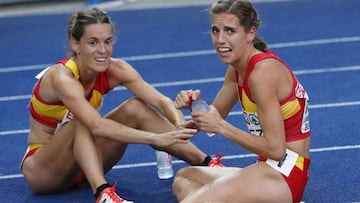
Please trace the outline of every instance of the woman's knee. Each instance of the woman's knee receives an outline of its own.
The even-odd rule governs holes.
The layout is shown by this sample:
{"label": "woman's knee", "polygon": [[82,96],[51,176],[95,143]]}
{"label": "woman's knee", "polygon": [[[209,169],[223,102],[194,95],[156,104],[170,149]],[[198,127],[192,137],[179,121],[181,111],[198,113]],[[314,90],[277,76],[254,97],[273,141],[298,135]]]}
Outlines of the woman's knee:
{"label": "woman's knee", "polygon": [[199,173],[197,167],[195,166],[190,166],[182,168],[177,171],[174,179],[193,179],[193,175]]}
{"label": "woman's knee", "polygon": [[186,175],[189,169],[190,168],[181,168],[176,174],[173,181],[172,187],[172,191],[177,200],[180,201],[186,197],[186,196],[200,187],[201,185],[197,184],[199,183],[194,182],[190,179]]}
{"label": "woman's knee", "polygon": [[184,175],[183,177],[184,171],[188,170],[186,168],[182,168],[178,170],[175,175],[172,186],[174,188],[172,189],[176,191],[178,186],[179,186],[179,182],[181,182],[184,177]]}
{"label": "woman's knee", "polygon": [[189,168],[188,167],[184,167],[184,168],[179,169],[176,173],[175,177],[183,177],[184,176],[184,172],[185,174],[188,169],[189,171]]}
{"label": "woman's knee", "polygon": [[75,118],[65,124],[62,125],[55,134],[54,138],[59,145],[62,145],[73,144],[74,139],[75,135],[79,134],[81,135],[86,134],[84,133],[90,134],[90,132],[88,128],[79,120]]}
{"label": "woman's knee", "polygon": [[107,117],[114,120],[123,120],[120,118],[126,118],[126,120],[140,118],[145,115],[151,110],[149,106],[148,105],[138,98],[134,97],[135,98],[130,98],[108,114]]}
{"label": "woman's knee", "polygon": [[125,113],[129,115],[136,115],[136,116],[140,114],[141,116],[142,112],[150,111],[149,110],[149,106],[140,99],[136,97],[134,97],[129,99],[128,99],[123,105]]}

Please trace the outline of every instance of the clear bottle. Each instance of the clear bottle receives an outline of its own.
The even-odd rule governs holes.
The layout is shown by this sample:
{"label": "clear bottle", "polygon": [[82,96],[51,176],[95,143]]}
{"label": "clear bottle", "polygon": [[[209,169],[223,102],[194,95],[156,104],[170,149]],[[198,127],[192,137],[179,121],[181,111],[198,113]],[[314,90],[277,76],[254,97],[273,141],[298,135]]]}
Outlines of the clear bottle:
{"label": "clear bottle", "polygon": [[[204,111],[208,111],[210,110],[210,106],[208,105],[206,101],[200,99],[198,100],[193,100],[192,103],[192,110],[193,112]],[[211,137],[215,135],[215,133],[205,133],[210,137]]]}
{"label": "clear bottle", "polygon": [[162,151],[155,150],[156,154],[157,166],[157,171],[159,179],[167,179],[172,178],[174,174],[173,172],[172,163],[172,159],[171,155],[166,152]]}

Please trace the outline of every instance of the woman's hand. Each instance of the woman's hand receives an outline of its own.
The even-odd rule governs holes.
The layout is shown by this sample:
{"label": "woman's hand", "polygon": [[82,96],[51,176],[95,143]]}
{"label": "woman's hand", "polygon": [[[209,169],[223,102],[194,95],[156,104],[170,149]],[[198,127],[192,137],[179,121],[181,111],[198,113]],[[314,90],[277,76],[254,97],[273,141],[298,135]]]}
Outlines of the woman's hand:
{"label": "woman's hand", "polygon": [[177,95],[175,102],[175,107],[178,109],[191,109],[191,104],[192,100],[197,100],[199,99],[201,94],[200,90],[194,90],[196,91],[190,90],[181,90]]}
{"label": "woman's hand", "polygon": [[179,125],[179,129],[189,128],[190,129],[194,129],[198,130],[198,128],[196,124],[193,120],[188,120],[190,121],[187,121],[180,126]]}
{"label": "woman's hand", "polygon": [[201,130],[205,132],[212,133],[218,133],[221,131],[218,129],[222,128],[220,126],[223,120],[223,119],[215,107],[210,105],[210,110],[206,112],[207,111],[203,111],[193,112],[191,114],[194,125],[198,128],[197,129]]}
{"label": "woman's hand", "polygon": [[199,130],[187,128],[182,128],[177,130],[176,130],[165,133],[160,134],[156,134],[158,135],[153,137],[154,138],[154,142],[153,146],[156,147],[161,148],[171,146],[171,145],[181,143],[179,144],[184,144],[188,143],[188,140],[192,138],[198,131]]}

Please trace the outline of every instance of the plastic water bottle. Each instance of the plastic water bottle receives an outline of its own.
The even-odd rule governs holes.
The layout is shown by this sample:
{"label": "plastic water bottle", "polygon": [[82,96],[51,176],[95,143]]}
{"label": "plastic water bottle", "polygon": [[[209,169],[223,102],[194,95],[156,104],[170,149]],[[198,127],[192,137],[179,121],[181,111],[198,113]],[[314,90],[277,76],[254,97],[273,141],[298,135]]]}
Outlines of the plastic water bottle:
{"label": "plastic water bottle", "polygon": [[166,152],[162,151],[155,150],[156,154],[157,166],[157,171],[159,179],[168,179],[173,177],[172,159],[171,155]]}
{"label": "plastic water bottle", "polygon": [[[195,112],[204,111],[208,111],[210,110],[210,106],[208,105],[206,101],[200,99],[198,100],[193,100],[192,103],[192,111]],[[215,135],[215,133],[205,133],[210,137],[211,137]]]}

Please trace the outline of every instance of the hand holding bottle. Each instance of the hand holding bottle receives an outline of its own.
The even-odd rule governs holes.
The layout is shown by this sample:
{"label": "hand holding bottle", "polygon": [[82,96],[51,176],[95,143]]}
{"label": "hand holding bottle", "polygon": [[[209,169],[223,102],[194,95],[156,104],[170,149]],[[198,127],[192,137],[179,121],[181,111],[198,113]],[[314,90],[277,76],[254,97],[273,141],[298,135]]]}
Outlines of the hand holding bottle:
{"label": "hand holding bottle", "polygon": [[[177,96],[176,98],[175,105],[177,109],[189,109],[193,112],[204,111],[208,111],[210,110],[210,106],[203,100],[200,99],[201,92],[198,90],[192,91],[194,90],[182,90]],[[212,133],[208,133],[206,134],[210,137],[216,134]]]}
{"label": "hand holding bottle", "polygon": [[201,94],[200,90],[182,90],[177,94],[175,102],[175,107],[178,109],[191,109],[191,104],[193,100],[198,100],[196,99],[200,98],[200,94]]}
{"label": "hand holding bottle", "polygon": [[[206,111],[206,112],[210,110],[210,106],[208,105],[206,101],[199,99],[197,100],[193,100],[192,103],[192,110],[193,112]],[[215,133],[205,133],[210,137],[211,137],[215,135]]]}

